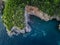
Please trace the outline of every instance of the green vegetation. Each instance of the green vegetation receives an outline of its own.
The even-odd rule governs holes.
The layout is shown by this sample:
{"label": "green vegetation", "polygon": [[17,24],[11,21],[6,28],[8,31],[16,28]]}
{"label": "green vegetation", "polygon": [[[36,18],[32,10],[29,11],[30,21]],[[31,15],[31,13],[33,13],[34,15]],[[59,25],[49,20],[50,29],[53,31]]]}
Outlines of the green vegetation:
{"label": "green vegetation", "polygon": [[21,4],[20,5],[20,0],[15,1],[17,0],[8,0],[5,5],[4,13],[3,14],[3,18],[2,16],[3,20],[3,21],[7,29],[10,31],[13,26],[16,26],[20,28],[21,29],[23,29],[25,26],[24,20],[25,21],[24,17],[25,19],[24,14],[24,7],[25,7],[23,3]]}
{"label": "green vegetation", "polygon": [[25,26],[25,22],[24,24],[25,19],[24,14],[24,9],[26,5],[37,6],[39,9],[48,14],[51,16],[55,14],[56,14],[60,15],[60,0],[5,0],[8,2],[6,2],[4,11],[3,16],[3,21],[5,25],[8,30],[12,30],[10,29],[14,26],[20,27],[18,28],[23,29]]}
{"label": "green vegetation", "polygon": [[60,0],[32,0],[31,2],[33,3],[30,3],[34,6],[37,6],[39,9],[48,14],[51,16],[55,14],[60,15]]}

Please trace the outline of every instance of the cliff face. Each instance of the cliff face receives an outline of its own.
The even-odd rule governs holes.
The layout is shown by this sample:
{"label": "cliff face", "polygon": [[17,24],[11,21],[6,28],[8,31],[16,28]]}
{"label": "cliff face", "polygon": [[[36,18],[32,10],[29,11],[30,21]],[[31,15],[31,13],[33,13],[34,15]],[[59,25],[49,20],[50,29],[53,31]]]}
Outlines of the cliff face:
{"label": "cliff face", "polygon": [[31,30],[31,29],[27,22],[28,22],[28,16],[26,15],[28,15],[24,9],[25,9],[25,4],[23,3],[19,3],[22,1],[20,0],[15,1],[17,0],[7,0],[7,3],[5,3],[5,6],[2,18],[3,20],[4,25],[6,28],[8,34],[10,35],[11,33],[11,35],[16,34],[28,32],[32,31]]}
{"label": "cliff face", "polygon": [[55,18],[55,19],[59,21],[60,20],[60,16],[59,15],[55,15],[51,16],[47,14],[40,10],[39,9],[38,7],[30,6],[27,5],[26,8],[26,12],[29,14],[34,15],[42,19],[43,20],[48,21]]}
{"label": "cliff face", "polygon": [[[57,19],[55,20],[60,21],[60,16],[58,15],[53,15],[51,16],[45,13],[40,10],[39,9],[39,8],[32,6],[28,6],[28,5],[24,8],[26,8],[27,15],[28,14],[34,15],[45,21],[50,21],[48,20]],[[59,28],[60,30],[60,26],[59,24]]]}
{"label": "cliff face", "polygon": [[[6,0],[6,3],[5,3],[5,8],[4,8],[3,16],[2,16],[3,22],[8,32],[11,32],[12,31],[14,33],[15,32],[19,33],[19,30],[24,33],[25,30],[26,32],[30,32],[30,30],[27,29],[30,29],[30,26],[27,23],[29,21],[29,14],[34,15],[42,19],[42,20],[48,21],[48,20],[51,20],[51,19],[56,18],[57,20],[60,20],[60,17],[59,17],[60,15],[54,15],[55,12],[59,14],[60,13],[60,10],[59,10],[60,8],[59,7],[60,7],[60,0],[54,0],[52,1],[52,0],[36,0],[36,1],[35,0],[26,0],[24,1],[24,0]],[[26,6],[26,5],[30,5],[30,6]],[[21,31],[22,29],[23,31]],[[19,27],[17,28],[17,27]],[[25,7],[26,6],[26,7]]]}
{"label": "cliff face", "polygon": [[23,29],[25,27],[25,23],[24,10],[24,6],[23,8],[21,4],[21,7],[19,4],[21,3],[16,3],[21,1],[19,0],[15,1],[17,0],[7,0],[7,3],[5,3],[5,6],[2,18],[5,26],[10,32],[12,30],[10,29],[14,26],[16,26],[20,28],[21,29]]}

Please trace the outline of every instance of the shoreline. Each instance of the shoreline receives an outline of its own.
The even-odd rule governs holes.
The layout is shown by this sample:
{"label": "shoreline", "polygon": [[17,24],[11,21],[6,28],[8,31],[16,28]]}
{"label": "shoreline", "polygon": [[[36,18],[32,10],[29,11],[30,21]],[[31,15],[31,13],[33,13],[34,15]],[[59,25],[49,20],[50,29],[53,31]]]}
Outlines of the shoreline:
{"label": "shoreline", "polygon": [[[15,26],[12,27],[10,32],[8,29],[6,29],[9,36],[21,34],[24,34],[28,32],[31,32],[31,28],[29,24],[28,25],[28,21],[30,21],[29,17],[30,15],[30,14],[38,17],[42,20],[47,21],[54,19],[57,19],[55,20],[60,21],[60,17],[55,15],[51,16],[41,11],[36,7],[30,6],[26,6],[25,9],[25,14],[24,12],[25,20],[25,26],[26,24],[25,28],[22,29],[22,30]],[[59,25],[59,30],[60,28],[60,23]],[[32,9],[30,9],[31,7]],[[33,7],[34,8],[32,8],[32,7]]]}
{"label": "shoreline", "polygon": [[[42,20],[47,21],[54,19],[57,19],[55,20],[60,21],[60,17],[55,15],[51,16],[50,16],[47,14],[41,11],[38,11],[37,9],[36,7],[36,9],[34,12],[34,9],[31,13],[31,10],[30,12],[26,10],[29,8],[25,7],[25,12],[24,17],[25,15],[25,21],[26,27],[21,30],[19,28],[15,26],[13,26],[10,32],[8,31],[7,30],[9,36],[10,35],[11,36],[12,35],[25,34],[27,32],[31,32],[31,28],[28,23],[28,21],[30,21],[29,17],[30,15],[30,14],[38,17]],[[60,29],[60,23],[58,28]],[[37,10],[37,11],[36,13],[35,11]]]}
{"label": "shoreline", "polygon": [[[39,17],[41,20],[48,21],[53,19],[57,19],[55,20],[60,21],[60,16],[59,15],[55,15],[51,16],[38,9],[39,8],[32,6],[28,6],[28,5],[24,8],[26,8],[26,12],[29,14]],[[59,25],[59,31],[60,29],[60,23]],[[31,11],[31,9],[32,9],[32,10]]]}
{"label": "shoreline", "polygon": [[13,26],[11,29],[11,31],[10,31],[7,29],[6,29],[9,36],[17,35],[22,34],[28,33],[31,32],[31,28],[29,24],[27,23],[31,20],[29,20],[29,16],[27,12],[25,11],[24,15],[25,17],[25,26],[26,24],[25,28],[22,29],[22,30],[18,27],[17,26]]}

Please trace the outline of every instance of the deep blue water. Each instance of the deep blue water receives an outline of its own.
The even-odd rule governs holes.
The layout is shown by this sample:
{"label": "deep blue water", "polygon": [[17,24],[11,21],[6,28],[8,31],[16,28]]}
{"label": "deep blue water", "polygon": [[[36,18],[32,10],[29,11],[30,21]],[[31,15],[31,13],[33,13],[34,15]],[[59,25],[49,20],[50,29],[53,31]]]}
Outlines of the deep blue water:
{"label": "deep blue water", "polygon": [[58,29],[58,25],[60,22],[59,22],[55,20],[53,20],[46,22],[42,20],[37,17],[33,16],[29,17],[31,18],[31,22],[28,22],[32,29],[33,30],[29,33],[23,34],[21,34],[17,36],[9,37],[6,32],[6,29],[3,25],[2,20],[0,15],[0,45],[60,45],[60,33]]}

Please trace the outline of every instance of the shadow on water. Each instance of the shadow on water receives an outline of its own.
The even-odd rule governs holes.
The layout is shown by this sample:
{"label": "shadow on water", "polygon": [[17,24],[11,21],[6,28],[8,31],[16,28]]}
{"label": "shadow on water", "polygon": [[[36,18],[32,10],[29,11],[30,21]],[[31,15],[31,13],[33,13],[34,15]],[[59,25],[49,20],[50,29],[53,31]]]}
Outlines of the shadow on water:
{"label": "shadow on water", "polygon": [[0,19],[0,45],[58,45],[58,41],[60,41],[60,32],[58,31],[58,27],[57,26],[60,22],[57,22],[55,19],[50,21],[46,22],[42,20],[37,17],[33,16],[30,16],[31,21],[29,22],[28,22],[32,29],[33,30],[29,33],[25,33],[27,34],[21,35],[21,34],[17,36],[10,37],[7,35],[5,27],[3,25],[1,17]]}

